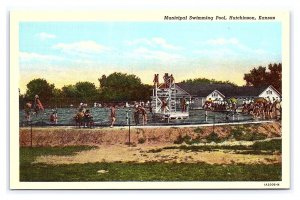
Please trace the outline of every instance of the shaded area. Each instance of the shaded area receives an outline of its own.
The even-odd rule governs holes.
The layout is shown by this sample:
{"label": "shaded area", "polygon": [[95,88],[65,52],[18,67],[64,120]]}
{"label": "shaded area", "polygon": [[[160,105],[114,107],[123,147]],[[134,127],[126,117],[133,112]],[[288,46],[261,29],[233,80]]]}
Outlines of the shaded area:
{"label": "shaded area", "polygon": [[266,155],[271,155],[275,153],[277,154],[281,154],[282,140],[280,139],[271,139],[273,140],[265,141],[257,141],[253,143],[254,144],[248,146],[244,145],[213,145],[209,144],[205,145],[198,146],[200,145],[187,145],[175,146],[171,146],[149,150],[148,152],[153,153],[157,153],[170,149],[177,149],[187,151],[199,152],[208,151],[230,150],[234,151],[231,153],[245,154]]}

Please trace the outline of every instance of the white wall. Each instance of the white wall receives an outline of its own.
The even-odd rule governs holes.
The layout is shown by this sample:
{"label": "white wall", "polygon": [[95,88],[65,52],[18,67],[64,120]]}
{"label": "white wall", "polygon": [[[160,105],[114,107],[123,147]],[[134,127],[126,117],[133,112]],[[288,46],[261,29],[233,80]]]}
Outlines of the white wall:
{"label": "white wall", "polygon": [[222,95],[221,96],[219,92],[215,90],[216,91],[214,91],[207,96],[206,99],[207,100],[211,99],[213,101],[217,99],[223,101],[224,99]]}
{"label": "white wall", "polygon": [[276,101],[276,99],[280,100],[280,96],[273,88],[269,86],[269,87],[260,94],[259,97],[264,97],[262,98],[268,99],[268,96],[271,101],[272,103],[273,101],[273,97]]}

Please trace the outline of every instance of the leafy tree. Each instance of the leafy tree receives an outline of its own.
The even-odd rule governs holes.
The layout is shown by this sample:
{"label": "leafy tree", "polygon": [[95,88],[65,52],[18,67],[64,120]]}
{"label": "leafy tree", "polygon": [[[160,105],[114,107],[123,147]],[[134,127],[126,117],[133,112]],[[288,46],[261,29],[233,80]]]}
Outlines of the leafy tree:
{"label": "leafy tree", "polygon": [[68,98],[76,98],[77,96],[77,91],[75,85],[65,85],[67,86],[63,86],[61,90],[62,90],[62,96]]}
{"label": "leafy tree", "polygon": [[97,91],[96,87],[94,83],[89,82],[85,81],[87,82],[77,82],[75,85],[77,95],[76,96],[86,102],[95,100],[95,97],[97,93]]}
{"label": "leafy tree", "polygon": [[102,75],[102,77],[100,78],[98,78],[99,84],[100,82],[100,87],[99,88],[103,87],[101,86],[105,87],[107,78],[106,75]]}
{"label": "leafy tree", "polygon": [[246,81],[246,85],[251,86],[259,87],[262,86],[266,86],[271,85],[280,92],[281,92],[282,74],[282,65],[281,63],[277,64],[275,63],[274,65],[270,64],[268,65],[268,69],[267,71],[266,67],[259,66],[258,68],[254,68],[250,70],[250,73],[248,73],[244,74],[244,80]]}
{"label": "leafy tree", "polygon": [[102,75],[102,77],[98,79],[100,84],[101,96],[102,100],[107,101],[120,101],[141,100],[146,100],[150,99],[151,91],[149,86],[142,84],[141,79],[136,76],[136,75],[117,72],[113,73],[108,76]]}
{"label": "leafy tree", "polygon": [[62,102],[63,104],[62,98],[63,94],[62,96],[62,90],[60,89],[54,88],[53,92],[53,96],[51,101],[50,106],[55,107],[62,107]]}
{"label": "leafy tree", "polygon": [[267,75],[267,79],[269,84],[276,88],[277,90],[281,92],[282,88],[282,65],[281,63],[277,64],[276,63],[274,64],[269,64],[268,69],[269,69],[269,73]]}
{"label": "leafy tree", "polygon": [[37,78],[39,79],[34,79],[30,81],[27,85],[26,97],[29,99],[33,100],[35,95],[38,95],[43,103],[49,103],[54,96],[54,88],[55,88],[54,84],[49,84],[45,79]]}
{"label": "leafy tree", "polygon": [[233,86],[237,86],[236,84],[229,81],[230,80],[224,81],[218,81],[214,79],[200,78],[197,78],[193,79],[188,79],[181,82],[180,83],[198,84],[207,84],[211,83],[216,84],[228,84]]}

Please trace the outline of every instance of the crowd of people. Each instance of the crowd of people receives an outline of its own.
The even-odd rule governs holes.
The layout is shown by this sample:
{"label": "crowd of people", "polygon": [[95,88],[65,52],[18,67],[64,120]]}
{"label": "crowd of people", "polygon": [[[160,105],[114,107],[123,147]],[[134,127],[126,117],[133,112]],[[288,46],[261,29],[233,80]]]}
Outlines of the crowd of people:
{"label": "crowd of people", "polygon": [[79,128],[81,126],[87,127],[91,127],[94,126],[94,122],[92,114],[91,114],[89,109],[85,108],[88,106],[86,104],[80,103],[77,114],[74,117],[74,119],[77,127],[78,124]]}
{"label": "crowd of people", "polygon": [[220,101],[213,101],[209,100],[204,103],[203,108],[204,110],[217,111],[230,111],[234,113],[236,113],[238,108],[240,108],[242,113],[251,115],[255,119],[281,119],[281,101],[278,99],[273,98],[272,101],[268,98],[256,98],[258,99],[244,100],[243,101],[241,105],[237,105],[237,101],[228,100]]}
{"label": "crowd of people", "polygon": [[[74,119],[77,125],[89,126],[90,128],[91,124],[92,122],[94,126],[94,122],[93,117],[88,109],[85,108],[84,104],[80,104],[78,110],[78,111],[74,117]],[[147,115],[147,111],[144,105],[142,104],[137,104],[134,106],[133,117],[134,121],[136,125],[139,125],[140,123],[140,118],[142,118],[142,125],[146,125],[147,123],[148,118]],[[113,128],[117,119],[117,114],[118,106],[115,104],[110,104],[109,107],[109,115],[110,127]],[[151,109],[148,110],[151,112]]]}
{"label": "crowd of people", "polygon": [[252,101],[248,103],[244,102],[242,109],[242,113],[246,113],[253,116],[253,118],[258,119],[275,119],[280,120],[281,118],[282,109],[281,107],[281,103],[279,100],[275,100],[271,101],[264,99],[266,100],[256,101]]}
{"label": "crowd of people", "polygon": [[204,110],[217,111],[218,111],[235,110],[236,108],[236,104],[234,103],[229,102],[225,101],[214,101],[216,102],[209,100],[207,101],[206,101],[202,107]]}

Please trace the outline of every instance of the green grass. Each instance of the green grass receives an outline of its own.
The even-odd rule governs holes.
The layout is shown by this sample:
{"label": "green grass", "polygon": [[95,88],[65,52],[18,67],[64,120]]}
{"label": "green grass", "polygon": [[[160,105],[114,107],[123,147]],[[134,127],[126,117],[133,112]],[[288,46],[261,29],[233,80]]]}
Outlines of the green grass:
{"label": "green grass", "polygon": [[281,152],[281,147],[282,143],[281,139],[272,139],[274,140],[264,141],[257,141],[252,145],[247,146],[243,145],[234,145],[236,146],[224,145],[220,146],[214,145],[209,145],[209,144],[201,146],[195,145],[190,145],[172,146],[147,151],[153,153],[158,153],[166,149],[177,149],[184,150],[188,151],[189,150],[197,152],[198,151],[207,151],[228,150],[234,150],[237,152],[235,153],[244,154],[264,154],[264,155],[268,154],[272,154],[275,152],[273,151]]}
{"label": "green grass", "polygon": [[282,148],[281,150],[282,144],[282,140],[280,139],[272,139],[274,140],[266,141],[258,141],[253,144],[252,147],[255,150],[263,150],[276,151],[281,152]]}
{"label": "green grass", "polygon": [[[53,181],[57,182],[64,181],[145,181],[277,181],[281,180],[281,164],[267,165],[262,164],[250,165],[235,164],[229,165],[213,165],[202,163],[159,163],[155,162],[151,163],[97,163],[75,164],[65,165],[57,165],[35,164],[32,163],[37,156],[46,155],[73,155],[77,152],[94,148],[94,147],[79,146],[73,147],[50,147],[20,148],[20,181],[28,181],[32,182],[39,181]],[[99,170],[107,170],[108,173],[101,174],[97,172]]]}
{"label": "green grass", "polygon": [[[211,165],[202,163],[194,164],[187,164],[181,163],[177,164],[173,163],[144,163],[140,164],[134,163],[88,163],[86,164],[56,165],[53,166],[37,164],[33,165],[29,168],[21,169],[21,181],[277,181],[281,180],[281,165],[233,165]],[[107,170],[109,173],[101,174],[97,173],[98,170]]]}

